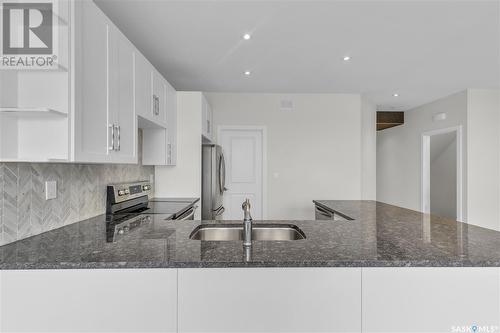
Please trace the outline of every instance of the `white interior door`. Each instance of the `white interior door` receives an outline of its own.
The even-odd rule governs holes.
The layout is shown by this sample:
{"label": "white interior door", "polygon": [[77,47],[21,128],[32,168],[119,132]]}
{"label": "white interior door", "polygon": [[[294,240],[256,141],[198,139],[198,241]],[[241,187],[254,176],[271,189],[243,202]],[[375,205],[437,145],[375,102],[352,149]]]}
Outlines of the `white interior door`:
{"label": "white interior door", "polygon": [[228,189],[224,194],[224,206],[226,209],[224,216],[224,220],[238,220],[243,218],[242,204],[247,197],[251,203],[251,212],[253,219],[263,219],[263,173],[264,150],[263,143],[264,129],[238,128],[221,128],[219,132],[219,142],[222,147],[226,162],[226,188]]}

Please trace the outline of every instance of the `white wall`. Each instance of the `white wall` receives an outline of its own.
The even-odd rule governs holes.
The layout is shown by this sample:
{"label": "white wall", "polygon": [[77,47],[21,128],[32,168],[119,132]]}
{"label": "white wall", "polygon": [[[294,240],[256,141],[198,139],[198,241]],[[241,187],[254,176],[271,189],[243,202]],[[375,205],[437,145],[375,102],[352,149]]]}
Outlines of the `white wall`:
{"label": "white wall", "polygon": [[[177,135],[177,165],[173,166],[155,167],[155,197],[194,197],[201,198],[201,126],[202,122],[201,105],[201,92],[177,92],[177,124],[178,128]],[[195,217],[199,219],[199,208]]]}
{"label": "white wall", "polygon": [[[361,99],[359,95],[349,94],[251,94],[225,93],[210,93],[205,95],[213,108],[214,126],[228,125],[267,126],[268,167],[267,178],[268,219],[312,219],[314,215],[312,199],[361,199],[361,162],[362,156],[361,145]],[[293,100],[293,111],[287,112],[280,110],[281,99]]]}
{"label": "white wall", "polygon": [[457,156],[457,149],[456,132],[447,133],[431,136],[430,141],[430,210],[431,214],[456,220],[457,218]]}
{"label": "white wall", "polygon": [[[421,210],[421,165],[422,133],[433,130],[463,125],[463,134],[464,146],[467,139],[467,92],[463,91],[405,112],[405,125],[379,131],[377,137],[377,200],[402,207],[419,211]],[[468,153],[464,152],[463,162],[464,166],[464,199],[463,206],[466,206],[467,191],[466,180],[467,169],[466,164]],[[433,122],[433,115],[444,111],[447,115],[447,119],[443,121]],[[467,209],[465,208],[463,214],[467,217]]]}
{"label": "white wall", "polygon": [[500,90],[486,90],[470,89],[468,93],[468,118],[469,138],[467,146],[468,150],[468,187],[469,191],[468,195],[469,223],[492,229],[500,230]]}
{"label": "white wall", "polygon": [[377,161],[376,154],[377,145],[376,118],[376,105],[371,102],[364,97],[363,96],[361,103],[361,118],[362,122],[361,127],[362,162],[362,174],[361,187],[362,185],[361,194],[363,200],[376,200],[376,188],[377,184],[376,177],[376,165]]}

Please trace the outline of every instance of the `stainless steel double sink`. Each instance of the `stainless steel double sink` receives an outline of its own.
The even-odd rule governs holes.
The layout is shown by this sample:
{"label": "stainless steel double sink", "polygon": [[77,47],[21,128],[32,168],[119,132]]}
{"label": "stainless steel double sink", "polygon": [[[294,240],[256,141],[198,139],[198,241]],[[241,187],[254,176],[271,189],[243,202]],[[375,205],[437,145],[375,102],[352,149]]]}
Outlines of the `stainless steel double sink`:
{"label": "stainless steel double sink", "polygon": [[[253,224],[252,229],[252,240],[259,241],[288,241],[305,239],[306,236],[302,230],[295,225],[291,224]],[[200,225],[193,230],[189,238],[193,240],[212,241],[242,241],[244,237],[242,224],[226,224],[222,225],[212,224],[208,224],[204,225]]]}

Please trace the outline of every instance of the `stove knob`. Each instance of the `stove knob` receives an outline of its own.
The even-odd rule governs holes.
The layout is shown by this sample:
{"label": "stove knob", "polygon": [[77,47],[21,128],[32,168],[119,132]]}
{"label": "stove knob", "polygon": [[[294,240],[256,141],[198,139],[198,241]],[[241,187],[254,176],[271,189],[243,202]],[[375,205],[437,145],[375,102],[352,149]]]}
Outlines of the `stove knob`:
{"label": "stove knob", "polygon": [[129,189],[125,189],[125,194],[128,194],[126,195],[130,194],[130,193]]}
{"label": "stove knob", "polygon": [[128,226],[124,226],[126,227],[123,227],[123,230],[125,233],[129,231],[129,227]]}
{"label": "stove knob", "polygon": [[123,196],[125,193],[125,191],[123,190],[119,190],[118,193],[119,196]]}
{"label": "stove knob", "polygon": [[118,232],[118,234],[122,235],[123,233],[124,235],[124,230],[123,229],[119,229]]}

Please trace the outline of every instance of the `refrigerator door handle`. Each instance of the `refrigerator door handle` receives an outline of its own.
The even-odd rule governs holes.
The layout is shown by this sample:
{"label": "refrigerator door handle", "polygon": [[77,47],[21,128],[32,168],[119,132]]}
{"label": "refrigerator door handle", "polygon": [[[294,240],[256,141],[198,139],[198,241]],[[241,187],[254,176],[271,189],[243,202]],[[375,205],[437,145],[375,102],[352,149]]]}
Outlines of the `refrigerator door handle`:
{"label": "refrigerator door handle", "polygon": [[225,162],[224,155],[222,154],[220,155],[219,164],[219,185],[220,193],[223,194],[227,189],[225,186],[225,178],[226,174],[225,169]]}
{"label": "refrigerator door handle", "polygon": [[217,216],[221,215],[225,212],[225,208],[222,206],[216,211],[215,216]]}

